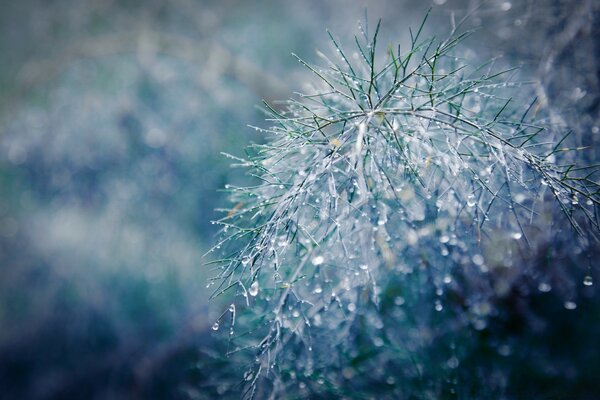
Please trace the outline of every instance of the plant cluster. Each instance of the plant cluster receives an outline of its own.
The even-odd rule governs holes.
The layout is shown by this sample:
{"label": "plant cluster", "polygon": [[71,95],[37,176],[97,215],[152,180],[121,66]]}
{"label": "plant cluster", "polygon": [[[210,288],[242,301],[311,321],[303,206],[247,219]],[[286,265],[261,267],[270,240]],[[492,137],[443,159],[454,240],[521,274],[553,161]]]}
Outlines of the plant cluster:
{"label": "plant cluster", "polygon": [[[544,278],[519,265],[519,255],[553,234],[570,235],[574,253],[581,253],[599,238],[598,209],[600,198],[597,167],[577,165],[578,148],[568,148],[569,137],[544,122],[538,101],[523,101],[528,85],[515,80],[515,69],[497,71],[493,61],[473,68],[455,50],[465,35],[454,29],[446,40],[421,39],[426,18],[416,32],[410,31],[410,48],[388,47],[385,62],[377,51],[379,23],[372,35],[361,27],[354,52],[346,52],[330,34],[335,56],[320,54],[326,65],[319,69],[298,58],[316,77],[313,90],[287,102],[284,110],[266,105],[273,127],[259,130],[270,136],[268,142],[250,147],[245,157],[227,155],[249,170],[257,184],[247,187],[228,186],[233,204],[219,221],[223,235],[214,249],[224,255],[216,264],[213,297],[228,295],[231,304],[215,322],[213,330],[227,330],[228,355],[240,362],[245,372],[240,378],[243,397],[279,396],[283,393],[352,395],[369,394],[439,398],[443,393],[459,394],[480,384],[491,392],[506,388],[506,377],[499,374],[468,387],[461,385],[457,367],[468,359],[475,336],[486,330],[497,313],[495,302],[511,288],[496,284],[499,271],[516,271],[519,276],[530,274],[545,293]],[[498,354],[510,354],[510,344],[499,342],[491,345]],[[578,305],[567,297],[563,306],[570,310]],[[592,285],[592,278],[588,270],[583,284]]]}

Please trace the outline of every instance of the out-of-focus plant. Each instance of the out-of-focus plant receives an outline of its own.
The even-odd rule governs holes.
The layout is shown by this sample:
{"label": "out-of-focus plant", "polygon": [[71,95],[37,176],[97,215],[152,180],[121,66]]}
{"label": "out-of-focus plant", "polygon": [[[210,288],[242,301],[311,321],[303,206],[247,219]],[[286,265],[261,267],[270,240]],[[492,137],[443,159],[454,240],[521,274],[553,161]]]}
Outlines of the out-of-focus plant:
{"label": "out-of-focus plant", "polygon": [[[476,337],[499,315],[497,300],[511,288],[496,285],[501,272],[508,269],[520,277],[543,279],[515,261],[550,233],[567,237],[574,253],[580,253],[598,240],[598,207],[600,200],[597,167],[577,164],[581,148],[568,148],[569,133],[558,134],[540,115],[540,106],[525,84],[514,79],[514,69],[497,71],[493,62],[470,68],[455,48],[467,34],[458,34],[455,28],[446,40],[421,39],[425,19],[418,29],[410,32],[410,48],[390,47],[380,54],[376,48],[379,23],[372,36],[363,28],[353,51],[345,52],[331,34],[335,56],[322,55],[326,66],[317,68],[298,58],[316,77],[313,90],[289,101],[285,112],[266,105],[273,127],[261,130],[271,137],[267,143],[250,147],[245,158],[228,155],[257,179],[254,187],[230,187],[233,205],[217,223],[222,226],[222,237],[215,247],[225,255],[216,264],[213,297],[229,295],[232,303],[214,323],[213,330],[227,330],[227,352],[244,366],[240,385],[243,398],[288,395],[296,393],[298,397],[337,395],[436,398],[448,394],[461,397],[505,391],[508,374],[499,373],[486,377],[476,365],[471,376],[459,373],[458,366],[476,351]],[[568,310],[578,307],[565,291],[564,308]],[[508,343],[495,343],[498,354],[511,352]],[[583,285],[592,286],[591,266]],[[540,280],[540,292],[550,291]]]}

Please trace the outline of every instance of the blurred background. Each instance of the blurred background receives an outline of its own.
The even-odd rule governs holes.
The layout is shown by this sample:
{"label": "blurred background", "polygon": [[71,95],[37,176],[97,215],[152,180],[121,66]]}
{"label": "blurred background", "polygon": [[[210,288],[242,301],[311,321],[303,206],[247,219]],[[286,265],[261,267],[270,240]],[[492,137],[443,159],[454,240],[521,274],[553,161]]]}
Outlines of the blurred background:
{"label": "blurred background", "polygon": [[[0,397],[10,399],[107,398],[186,398],[202,394],[202,382],[210,381],[210,372],[192,367],[203,357],[213,357],[220,352],[209,333],[213,318],[206,285],[211,272],[202,256],[214,242],[215,228],[210,223],[226,200],[219,190],[228,182],[244,181],[243,171],[232,169],[221,151],[240,156],[248,143],[264,139],[246,125],[266,126],[258,107],[262,101],[286,100],[313,78],[289,53],[294,52],[309,62],[319,62],[315,49],[331,51],[326,29],[350,47],[359,22],[368,19],[372,27],[383,17],[381,47],[408,41],[408,27],[417,28],[428,8],[432,7],[431,22],[424,27],[429,35],[447,35],[454,22],[469,14],[463,28],[475,31],[461,49],[474,63],[496,57],[500,66],[521,66],[520,79],[536,81],[533,90],[555,124],[573,128],[577,142],[594,145],[600,135],[600,9],[598,1],[524,0],[520,1],[418,0],[377,1],[101,0],[2,0],[0,25]],[[597,146],[585,156],[597,160]]]}

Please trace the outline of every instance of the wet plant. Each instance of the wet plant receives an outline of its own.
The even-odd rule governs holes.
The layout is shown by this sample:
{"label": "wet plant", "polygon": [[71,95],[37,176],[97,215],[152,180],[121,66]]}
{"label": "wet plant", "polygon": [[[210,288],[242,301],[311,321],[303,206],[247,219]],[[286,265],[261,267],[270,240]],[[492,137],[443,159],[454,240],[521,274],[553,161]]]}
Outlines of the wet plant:
{"label": "wet plant", "polygon": [[[227,355],[241,366],[240,382],[226,389],[242,393],[243,398],[290,396],[377,396],[437,398],[446,394],[461,397],[506,391],[506,373],[476,379],[481,370],[474,366],[469,385],[462,382],[469,375],[456,369],[477,350],[477,338],[498,314],[494,307],[506,291],[517,278],[507,280],[505,275],[529,277],[541,285],[546,276],[517,260],[557,235],[569,235],[574,254],[587,253],[599,237],[598,208],[600,201],[597,165],[578,165],[578,154],[585,149],[569,147],[569,133],[547,124],[540,106],[524,82],[517,81],[515,69],[498,70],[493,61],[472,68],[460,55],[459,44],[469,33],[459,33],[456,27],[445,40],[421,38],[426,20],[414,31],[410,30],[410,47],[378,48],[379,23],[371,36],[362,26],[352,51],[347,52],[330,33],[334,55],[322,55],[324,67],[315,67],[298,57],[298,61],[315,75],[312,92],[299,94],[282,109],[265,104],[272,127],[260,130],[269,136],[267,142],[249,147],[244,157],[227,155],[253,176],[256,185],[245,187],[228,186],[233,204],[219,221],[223,234],[214,249],[224,256],[214,262],[213,297],[226,296],[230,305],[215,321],[213,330],[227,330]],[[499,355],[510,353],[510,344],[497,342],[490,345]],[[561,295],[567,310],[575,307],[567,289]],[[592,286],[591,263],[584,278],[586,286]]]}

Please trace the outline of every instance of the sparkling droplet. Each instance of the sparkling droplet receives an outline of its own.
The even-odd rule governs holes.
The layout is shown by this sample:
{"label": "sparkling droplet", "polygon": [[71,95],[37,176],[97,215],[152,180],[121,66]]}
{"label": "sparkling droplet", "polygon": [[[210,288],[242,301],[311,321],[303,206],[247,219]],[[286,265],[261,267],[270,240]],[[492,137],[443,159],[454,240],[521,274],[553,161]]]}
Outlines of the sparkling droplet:
{"label": "sparkling droplet", "polygon": [[522,236],[522,232],[518,231],[517,232],[513,232],[511,235],[512,238],[516,240],[517,240],[521,239],[523,235]]}
{"label": "sparkling droplet", "polygon": [[575,302],[571,301],[566,301],[564,304],[565,309],[569,310],[573,310],[577,308],[577,304]]}
{"label": "sparkling droplet", "polygon": [[212,330],[217,331],[219,328],[219,323],[218,321],[216,322],[212,325]]}
{"label": "sparkling droplet", "polygon": [[317,256],[312,259],[312,264],[316,266],[323,264],[324,260],[323,256]]}
{"label": "sparkling droplet", "polygon": [[586,286],[592,286],[593,284],[593,280],[592,276],[588,275],[584,277],[583,284]]}
{"label": "sparkling droplet", "polygon": [[571,199],[571,204],[573,205],[577,205],[579,204],[579,200],[577,196],[577,195],[574,194]]}
{"label": "sparkling droplet", "polygon": [[476,204],[475,196],[473,194],[469,194],[467,198],[467,206],[470,207],[474,207]]}
{"label": "sparkling droplet", "polygon": [[368,265],[367,264],[363,264],[358,267],[362,270],[366,270],[368,269]]}
{"label": "sparkling droplet", "polygon": [[254,281],[250,287],[248,291],[250,295],[254,297],[257,296],[259,289],[259,285],[258,281]]}

